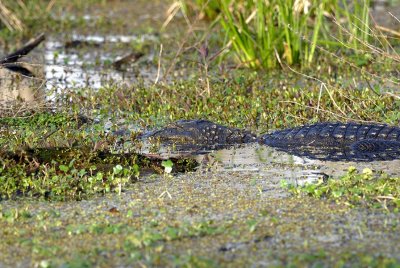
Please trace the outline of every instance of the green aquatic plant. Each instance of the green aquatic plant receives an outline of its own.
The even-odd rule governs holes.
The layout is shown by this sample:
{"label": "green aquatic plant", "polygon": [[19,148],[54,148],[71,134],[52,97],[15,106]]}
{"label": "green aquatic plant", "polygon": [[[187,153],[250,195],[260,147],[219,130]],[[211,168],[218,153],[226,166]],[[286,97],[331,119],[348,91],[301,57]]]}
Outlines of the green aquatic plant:
{"label": "green aquatic plant", "polygon": [[170,160],[165,160],[167,161],[162,161],[161,165],[164,167],[164,172],[168,174],[172,172],[173,164],[174,163]]}
{"label": "green aquatic plant", "polygon": [[[98,138],[104,130],[100,129],[96,130],[96,125],[85,126],[79,131],[80,123],[74,122],[74,117],[55,113],[37,113],[30,117],[24,118],[4,118],[0,119],[2,128],[0,139],[1,148],[0,155],[0,182],[2,186],[0,193],[0,198],[12,198],[22,196],[28,196],[43,197],[53,199],[81,199],[96,194],[114,191],[121,193],[126,184],[137,178],[139,174],[139,166],[136,155],[112,154],[108,152],[102,152],[97,144],[107,142]],[[187,165],[183,162],[178,164],[178,168]],[[70,143],[68,136],[72,134]]]}
{"label": "green aquatic plant", "polygon": [[[104,194],[113,191],[120,193],[127,183],[137,179],[139,175],[139,165],[135,163],[136,158],[122,160],[119,156],[114,159],[98,159],[94,161],[93,154],[89,155],[86,154],[82,155],[72,151],[72,155],[68,156],[61,152],[49,154],[54,159],[49,162],[41,160],[35,157],[31,159],[27,156],[25,161],[17,161],[11,158],[6,158],[0,159],[0,183],[2,187],[0,190],[0,199],[14,198],[22,196],[30,196],[61,200],[68,199],[75,199],[79,200],[97,194]],[[110,164],[105,164],[106,161],[117,163],[112,168],[108,168]],[[66,161],[72,156],[71,162]],[[124,162],[124,166],[120,165]]]}
{"label": "green aquatic plant", "polygon": [[369,207],[374,207],[378,208],[391,209],[398,211],[400,207],[400,177],[392,177],[383,173],[374,173],[371,169],[365,168],[362,172],[358,172],[356,168],[350,167],[347,174],[339,179],[334,179],[330,178],[326,181],[321,179],[315,183],[308,183],[301,186],[289,185],[283,182],[283,186],[289,189],[291,193],[299,196],[303,194],[318,198],[325,198],[333,200],[339,203],[342,203],[352,207],[360,205],[365,205]]}
{"label": "green aquatic plant", "polygon": [[[381,94],[370,89],[355,90],[349,86],[336,87],[330,86],[321,91],[320,86],[304,81],[307,91],[292,85],[297,77],[273,73],[257,76],[237,71],[233,77],[220,82],[213,82],[213,90],[208,98],[198,98],[198,93],[202,88],[202,83],[194,81],[186,81],[169,85],[162,85],[126,87],[111,86],[98,89],[87,89],[77,94],[72,91],[68,92],[68,98],[73,107],[71,112],[39,112],[30,116],[21,118],[0,118],[0,125],[0,165],[1,197],[6,198],[22,195],[56,198],[82,198],[96,194],[101,194],[113,191],[121,192],[128,182],[134,180],[142,167],[148,167],[153,163],[144,161],[137,155],[112,154],[110,150],[116,142],[116,137],[105,133],[104,121],[124,118],[126,126],[132,125],[142,128],[149,126],[160,127],[169,122],[181,119],[203,118],[233,127],[246,128],[254,132],[263,133],[271,129],[285,128],[312,122],[329,121],[367,120],[394,124],[399,117],[400,100],[393,95]],[[173,162],[175,170],[189,170],[185,167],[195,167],[194,161]],[[87,111],[87,117],[80,117],[75,111]],[[114,123],[111,130],[117,130],[124,127]],[[168,166],[158,166],[159,171],[167,171]],[[266,88],[265,81],[271,81],[271,87]],[[94,123],[89,118],[97,118],[101,121]],[[136,133],[132,133],[131,139],[135,139]],[[158,98],[161,91],[163,98]],[[187,94],[180,94],[183,90]]]}

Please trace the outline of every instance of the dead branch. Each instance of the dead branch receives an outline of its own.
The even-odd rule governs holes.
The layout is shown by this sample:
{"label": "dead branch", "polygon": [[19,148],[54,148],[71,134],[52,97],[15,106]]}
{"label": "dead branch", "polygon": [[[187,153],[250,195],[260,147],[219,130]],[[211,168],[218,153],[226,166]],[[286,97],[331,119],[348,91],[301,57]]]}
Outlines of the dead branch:
{"label": "dead branch", "polygon": [[21,48],[10,54],[9,54],[2,58],[0,58],[0,65],[5,65],[3,66],[7,68],[6,64],[10,63],[14,63],[19,59],[24,56],[25,56],[36,47],[44,40],[45,40],[45,35],[42,33],[32,40],[27,43]]}

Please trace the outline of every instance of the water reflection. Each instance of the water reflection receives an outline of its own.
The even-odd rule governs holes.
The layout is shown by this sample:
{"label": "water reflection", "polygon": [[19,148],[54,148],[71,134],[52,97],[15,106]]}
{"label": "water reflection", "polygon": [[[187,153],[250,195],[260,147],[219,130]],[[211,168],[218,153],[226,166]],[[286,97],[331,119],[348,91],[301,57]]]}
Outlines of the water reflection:
{"label": "water reflection", "polygon": [[[26,77],[20,74],[11,71],[4,68],[0,68],[0,115],[15,115],[25,110],[30,109],[44,105],[45,93],[43,80],[39,78]],[[34,71],[36,73],[43,73],[43,69],[39,66],[35,66]]]}
{"label": "water reflection", "polygon": [[[86,35],[88,36],[74,34],[69,42],[65,43],[56,38],[49,38],[45,44],[45,67],[46,89],[51,90],[56,89],[58,94],[62,93],[62,90],[68,88],[83,88],[88,87],[96,89],[113,83],[124,84],[130,84],[140,80],[147,81],[153,81],[157,73],[157,67],[153,64],[141,64],[140,68],[128,69],[123,71],[114,69],[111,64],[120,56],[127,53],[127,48],[121,49],[116,47],[121,44],[142,43],[148,41],[154,42],[159,38],[155,35],[148,34],[140,35]],[[154,54],[151,52],[143,57],[142,62],[149,63],[153,62]]]}

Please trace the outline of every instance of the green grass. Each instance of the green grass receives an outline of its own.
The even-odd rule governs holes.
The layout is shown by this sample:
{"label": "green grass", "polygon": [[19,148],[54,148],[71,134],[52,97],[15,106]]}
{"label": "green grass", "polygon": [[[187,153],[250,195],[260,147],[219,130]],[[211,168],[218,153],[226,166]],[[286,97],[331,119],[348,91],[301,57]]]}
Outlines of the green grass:
{"label": "green grass", "polygon": [[353,50],[359,53],[368,44],[372,41],[373,37],[370,23],[369,10],[370,2],[369,0],[359,1],[354,1],[351,5],[346,1],[342,0],[341,2],[337,1],[334,7],[338,14],[335,16],[338,18],[346,18],[346,22],[343,26],[336,18],[336,22],[339,27],[339,35],[346,46],[350,46]]}
{"label": "green grass", "polygon": [[272,69],[282,64],[293,65],[299,65],[303,67],[308,67],[315,62],[319,46],[333,52],[340,48],[347,51],[355,51],[360,55],[367,47],[372,38],[369,16],[369,1],[359,1],[349,4],[344,1],[333,0],[313,1],[308,6],[308,1],[300,1],[288,0],[282,1],[244,0],[240,1],[222,0],[216,0],[208,1],[196,1],[197,7],[208,16],[217,20],[227,36],[225,45],[230,46],[241,63],[246,66],[253,68],[261,68]]}
{"label": "green grass", "polygon": [[24,40],[40,33],[62,33],[68,30],[76,29],[85,30],[90,30],[94,31],[100,29],[109,29],[112,24],[114,30],[119,29],[123,23],[123,19],[115,19],[111,22],[105,17],[93,18],[89,21],[85,20],[84,15],[91,9],[100,9],[104,7],[107,1],[102,0],[94,0],[84,1],[74,0],[70,1],[66,0],[51,1],[41,0],[33,0],[21,1],[5,0],[4,3],[8,8],[23,24],[23,31],[11,31],[0,22],[0,37],[10,45],[20,46],[19,41]]}

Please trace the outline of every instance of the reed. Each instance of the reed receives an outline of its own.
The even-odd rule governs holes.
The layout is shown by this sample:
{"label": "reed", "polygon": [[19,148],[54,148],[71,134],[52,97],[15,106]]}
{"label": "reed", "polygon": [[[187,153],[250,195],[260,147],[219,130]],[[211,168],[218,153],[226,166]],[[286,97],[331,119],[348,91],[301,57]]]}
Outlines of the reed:
{"label": "reed", "polygon": [[310,66],[313,62],[316,56],[318,46],[323,46],[327,49],[337,49],[338,46],[344,49],[351,49],[357,51],[362,50],[371,39],[371,32],[369,14],[369,0],[360,1],[330,0],[315,1],[301,0],[240,0],[236,1],[230,0],[196,0],[195,4],[209,18],[213,19],[220,24],[226,36],[227,43],[225,44],[236,56],[243,65],[253,68],[264,68],[269,69],[274,68],[279,64]]}

